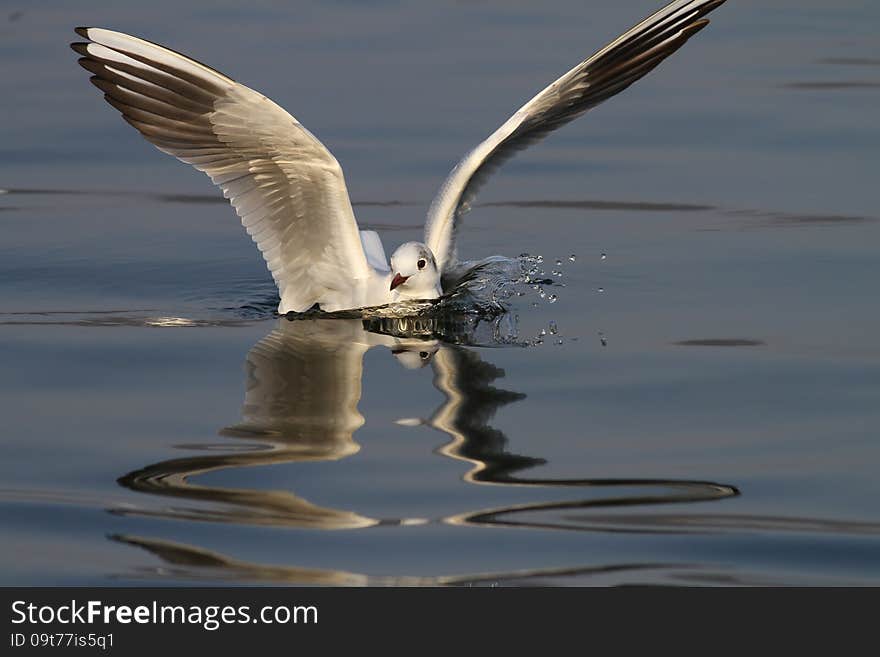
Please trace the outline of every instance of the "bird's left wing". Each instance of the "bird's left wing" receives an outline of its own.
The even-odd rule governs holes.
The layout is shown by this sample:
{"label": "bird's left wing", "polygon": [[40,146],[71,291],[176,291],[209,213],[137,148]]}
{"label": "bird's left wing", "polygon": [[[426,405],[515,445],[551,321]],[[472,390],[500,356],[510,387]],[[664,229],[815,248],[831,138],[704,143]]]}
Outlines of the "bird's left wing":
{"label": "bird's left wing", "polygon": [[681,46],[709,22],[703,17],[726,0],[674,0],[566,73],[531,99],[497,130],[462,159],[448,176],[429,209],[426,225],[425,242],[433,252],[441,272],[447,273],[456,263],[456,235],[461,215],[465,213],[480,187],[497,168],[517,152],[540,140],[549,133],[623,90],[649,72]]}
{"label": "bird's left wing", "polygon": [[230,200],[245,227],[261,251],[281,294],[280,312],[305,310],[337,291],[349,291],[357,280],[369,278],[371,271],[365,255],[341,168],[331,153],[289,113],[263,95],[206,66],[169,49],[129,35],[100,28],[77,28],[77,33],[91,42],[70,45],[81,56],[80,64],[93,74],[91,81],[104,92],[106,101],[122,113],[124,119],[159,149],[205,172]]}

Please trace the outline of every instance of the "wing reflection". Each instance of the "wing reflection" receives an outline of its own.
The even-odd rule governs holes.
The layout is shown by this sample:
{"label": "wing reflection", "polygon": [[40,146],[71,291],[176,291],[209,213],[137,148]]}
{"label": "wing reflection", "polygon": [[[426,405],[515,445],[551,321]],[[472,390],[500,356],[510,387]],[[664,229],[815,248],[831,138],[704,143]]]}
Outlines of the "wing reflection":
{"label": "wing reflection", "polygon": [[429,425],[449,435],[452,440],[438,451],[444,455],[471,463],[475,467],[463,476],[467,482],[511,482],[511,473],[545,463],[544,459],[517,455],[506,452],[507,437],[502,433],[488,424],[502,406],[525,398],[524,394],[496,388],[489,384],[504,376],[504,371],[482,360],[476,352],[453,346],[444,346],[434,358],[434,386],[446,395],[446,400],[428,421]]}
{"label": "wing reflection", "polygon": [[[445,518],[446,523],[619,532],[676,533],[695,530],[686,521],[649,524],[641,521],[638,527],[627,525],[626,516],[614,516],[617,522],[594,518],[582,511],[598,508],[640,506],[716,500],[740,494],[736,487],[705,481],[647,479],[557,479],[515,476],[519,472],[547,462],[543,459],[506,452],[507,439],[503,433],[488,424],[503,405],[523,399],[525,395],[496,388],[490,384],[504,376],[504,371],[480,359],[476,352],[458,347],[444,345],[434,358],[435,386],[446,395],[446,401],[426,423],[448,435],[452,440],[437,451],[445,456],[473,464],[463,478],[471,483],[588,489],[598,494],[589,498],[519,505],[469,512]],[[582,510],[580,515],[571,514],[575,510]],[[610,495],[600,493],[612,490]]]}

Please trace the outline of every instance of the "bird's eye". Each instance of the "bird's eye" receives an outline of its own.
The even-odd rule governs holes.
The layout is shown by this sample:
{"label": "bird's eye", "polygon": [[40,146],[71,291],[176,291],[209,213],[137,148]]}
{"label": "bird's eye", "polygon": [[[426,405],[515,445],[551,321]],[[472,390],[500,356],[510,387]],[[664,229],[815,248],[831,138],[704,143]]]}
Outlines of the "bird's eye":
{"label": "bird's eye", "polygon": [[422,359],[426,359],[429,357],[429,353],[424,351],[423,351],[419,353],[420,358]]}
{"label": "bird's eye", "polygon": [[420,259],[417,263],[417,266],[419,270],[423,269],[426,265],[426,261],[424,259]]}

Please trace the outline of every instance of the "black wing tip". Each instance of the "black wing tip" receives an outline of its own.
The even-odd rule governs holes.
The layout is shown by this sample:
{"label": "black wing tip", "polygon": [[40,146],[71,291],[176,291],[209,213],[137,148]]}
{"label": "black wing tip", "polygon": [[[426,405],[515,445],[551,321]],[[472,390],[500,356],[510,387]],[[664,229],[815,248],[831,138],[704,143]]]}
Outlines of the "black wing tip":
{"label": "black wing tip", "polygon": [[89,39],[88,31],[94,28],[81,26],[74,28],[75,33],[84,38]]}
{"label": "black wing tip", "polygon": [[88,55],[87,46],[88,48],[89,43],[81,42],[74,42],[69,45],[71,49],[86,58]]}

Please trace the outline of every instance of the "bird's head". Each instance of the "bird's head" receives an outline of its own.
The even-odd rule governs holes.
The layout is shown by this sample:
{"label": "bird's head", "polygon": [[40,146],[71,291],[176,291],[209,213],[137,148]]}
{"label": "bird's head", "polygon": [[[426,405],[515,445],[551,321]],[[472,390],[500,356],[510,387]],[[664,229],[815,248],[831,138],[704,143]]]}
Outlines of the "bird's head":
{"label": "bird's head", "polygon": [[433,253],[425,244],[418,242],[406,242],[396,249],[391,258],[391,271],[390,290],[395,291],[400,299],[434,299],[442,295],[440,276]]}

